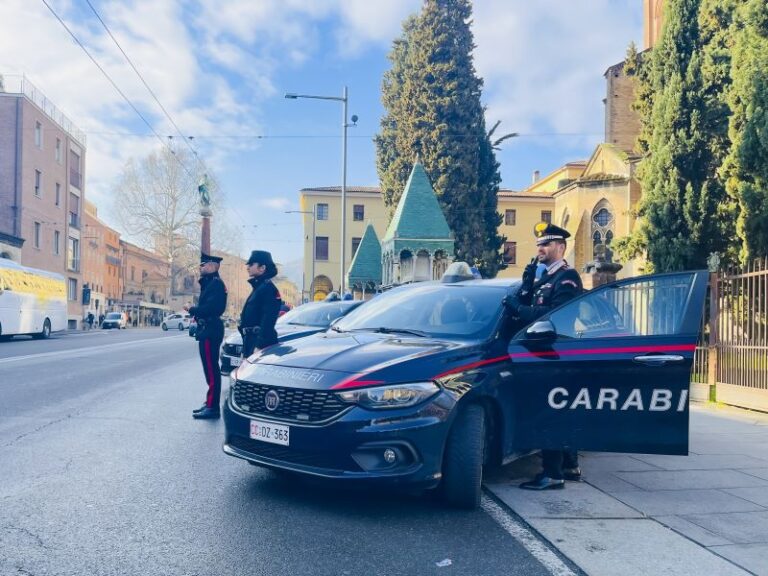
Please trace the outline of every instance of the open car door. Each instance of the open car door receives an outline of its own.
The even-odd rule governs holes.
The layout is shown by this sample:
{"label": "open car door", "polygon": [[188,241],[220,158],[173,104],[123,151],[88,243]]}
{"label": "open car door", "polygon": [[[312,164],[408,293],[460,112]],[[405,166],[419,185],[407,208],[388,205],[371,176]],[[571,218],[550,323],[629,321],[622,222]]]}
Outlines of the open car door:
{"label": "open car door", "polygon": [[708,278],[706,270],[645,276],[607,284],[574,299],[525,328],[511,340],[509,351],[512,367],[516,421],[515,445],[519,448],[552,449],[570,448],[597,451],[672,454],[688,454],[689,392],[691,367],[700,329]]}

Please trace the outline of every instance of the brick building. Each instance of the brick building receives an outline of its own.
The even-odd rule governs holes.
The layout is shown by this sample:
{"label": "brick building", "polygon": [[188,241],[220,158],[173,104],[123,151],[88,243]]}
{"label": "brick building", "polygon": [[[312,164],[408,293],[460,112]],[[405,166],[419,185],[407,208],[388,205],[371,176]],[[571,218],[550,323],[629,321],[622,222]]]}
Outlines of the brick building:
{"label": "brick building", "polygon": [[85,135],[24,76],[5,76],[0,83],[0,254],[24,265],[62,274],[67,278],[68,306],[68,324],[71,329],[80,327],[83,316],[82,293],[83,282],[81,256],[83,213],[85,194],[84,174],[86,143]]}

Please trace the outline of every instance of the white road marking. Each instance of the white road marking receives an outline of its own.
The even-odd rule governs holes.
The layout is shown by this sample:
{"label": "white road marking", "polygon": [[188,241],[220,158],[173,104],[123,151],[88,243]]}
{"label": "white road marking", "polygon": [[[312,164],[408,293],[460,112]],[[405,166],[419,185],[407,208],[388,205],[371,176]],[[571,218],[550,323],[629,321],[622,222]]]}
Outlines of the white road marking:
{"label": "white road marking", "polygon": [[500,506],[484,493],[481,498],[481,506],[500,526],[525,547],[527,551],[547,569],[553,576],[576,576],[576,573],[572,570],[530,530],[510,515]]}
{"label": "white road marking", "polygon": [[174,340],[187,335],[185,335],[150,338],[125,342],[122,342],[90,347],[56,351],[9,357],[0,359],[0,364],[29,360],[35,360],[45,358],[64,356],[75,357],[87,356],[104,350],[118,347],[123,348],[127,346],[149,342],[160,342]]}

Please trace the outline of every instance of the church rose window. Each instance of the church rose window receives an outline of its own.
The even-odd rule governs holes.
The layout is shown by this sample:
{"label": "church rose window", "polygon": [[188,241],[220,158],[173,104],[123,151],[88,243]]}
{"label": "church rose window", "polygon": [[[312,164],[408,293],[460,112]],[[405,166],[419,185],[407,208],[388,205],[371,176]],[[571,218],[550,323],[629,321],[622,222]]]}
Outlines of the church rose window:
{"label": "church rose window", "polygon": [[593,247],[593,258],[601,257],[608,262],[612,262],[613,251],[609,248],[614,236],[614,228],[615,222],[612,207],[608,201],[603,198],[595,207],[592,213],[592,224],[591,228]]}

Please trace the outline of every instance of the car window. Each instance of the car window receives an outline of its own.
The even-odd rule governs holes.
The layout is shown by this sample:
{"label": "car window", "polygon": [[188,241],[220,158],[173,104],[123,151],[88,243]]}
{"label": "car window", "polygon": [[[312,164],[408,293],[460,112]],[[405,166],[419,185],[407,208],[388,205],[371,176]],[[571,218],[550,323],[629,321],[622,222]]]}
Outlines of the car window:
{"label": "car window", "polygon": [[344,303],[309,303],[291,310],[278,319],[278,323],[283,324],[288,324],[303,325],[317,327],[328,327],[333,320],[346,314],[353,308],[350,304]]}
{"label": "car window", "polygon": [[632,336],[669,335],[678,334],[682,325],[686,304],[694,277],[693,273],[671,276],[662,276],[624,285],[614,286],[595,291],[564,306],[552,313],[549,318],[561,338],[612,338]]}
{"label": "car window", "polygon": [[500,315],[501,302],[506,292],[505,287],[468,285],[433,284],[398,289],[379,296],[349,314],[335,326],[342,330],[375,330],[381,328],[421,331],[433,336],[450,337],[484,338],[490,335]]}
{"label": "car window", "polygon": [[106,318],[111,320],[116,319],[120,319],[121,317],[121,313],[108,313],[106,317]]}

